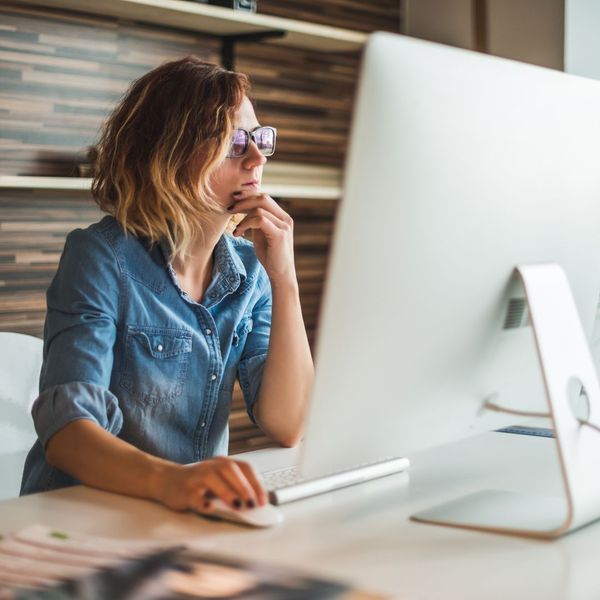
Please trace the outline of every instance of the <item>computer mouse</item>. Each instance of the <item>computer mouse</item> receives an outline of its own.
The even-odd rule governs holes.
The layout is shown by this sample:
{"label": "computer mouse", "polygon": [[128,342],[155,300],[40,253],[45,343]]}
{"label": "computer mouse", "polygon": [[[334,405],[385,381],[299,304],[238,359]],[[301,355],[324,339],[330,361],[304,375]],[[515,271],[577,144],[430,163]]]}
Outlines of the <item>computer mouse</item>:
{"label": "computer mouse", "polygon": [[229,521],[252,527],[265,528],[273,526],[282,523],[284,519],[282,514],[279,509],[270,504],[249,509],[237,510],[231,507],[222,500],[217,498],[211,501],[211,509],[205,512],[201,510],[197,511],[201,516]]}

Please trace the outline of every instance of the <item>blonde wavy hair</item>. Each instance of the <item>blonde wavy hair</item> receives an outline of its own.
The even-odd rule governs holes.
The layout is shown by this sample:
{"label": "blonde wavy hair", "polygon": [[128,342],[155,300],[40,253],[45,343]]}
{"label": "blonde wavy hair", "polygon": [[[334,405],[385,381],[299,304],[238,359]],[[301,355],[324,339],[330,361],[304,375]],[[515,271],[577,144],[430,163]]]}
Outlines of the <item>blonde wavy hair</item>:
{"label": "blonde wavy hair", "polygon": [[211,175],[225,157],[234,127],[235,114],[249,88],[249,79],[243,74],[230,71],[192,56],[160,65],[133,83],[102,129],[97,143],[92,192],[95,200],[102,210],[114,216],[126,232],[147,238],[154,244],[164,238],[170,249],[170,258],[183,257],[192,240],[203,233],[203,228],[210,216],[223,210],[214,199],[209,182]]}

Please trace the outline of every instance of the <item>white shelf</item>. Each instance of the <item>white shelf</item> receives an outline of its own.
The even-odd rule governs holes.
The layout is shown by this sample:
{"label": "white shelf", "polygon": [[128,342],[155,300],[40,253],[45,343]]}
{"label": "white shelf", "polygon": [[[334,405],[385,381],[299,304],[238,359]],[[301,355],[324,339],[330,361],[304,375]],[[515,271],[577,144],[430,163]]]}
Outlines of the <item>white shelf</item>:
{"label": "white shelf", "polygon": [[91,184],[91,178],[67,177],[26,176],[14,176],[4,175],[0,177],[0,189],[36,189],[59,190],[76,190],[89,191]]}
{"label": "white shelf", "polygon": [[324,51],[343,52],[361,49],[367,38],[366,33],[289,19],[247,12],[209,5],[189,0],[106,0],[102,2],[74,0],[14,0],[20,4],[25,4],[70,10],[109,17],[119,18],[195,31],[218,36],[281,30],[286,32],[285,37],[268,39],[263,42]]}
{"label": "white shelf", "polygon": [[263,189],[273,197],[284,198],[311,198],[327,200],[336,200],[341,197],[342,189],[342,174],[340,169],[332,167],[323,167],[297,163],[273,162],[266,165],[263,177]]}
{"label": "white shelf", "polygon": [[[266,169],[263,178],[263,188],[266,193],[279,198],[310,198],[326,200],[335,200],[341,198],[341,170],[331,167],[316,167],[308,165],[289,163],[272,163]],[[12,176],[5,175],[0,177],[0,189],[32,189],[78,191],[90,191],[91,178],[67,177]]]}

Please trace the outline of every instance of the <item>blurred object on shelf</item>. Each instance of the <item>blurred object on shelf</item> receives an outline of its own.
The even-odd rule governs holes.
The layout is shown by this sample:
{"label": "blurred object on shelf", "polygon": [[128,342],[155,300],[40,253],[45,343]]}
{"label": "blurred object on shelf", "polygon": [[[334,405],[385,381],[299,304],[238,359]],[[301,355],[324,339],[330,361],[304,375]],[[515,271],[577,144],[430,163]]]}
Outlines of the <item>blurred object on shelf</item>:
{"label": "blurred object on shelf", "polygon": [[240,10],[252,12],[257,12],[257,0],[209,0],[209,4],[230,8],[236,10]]}

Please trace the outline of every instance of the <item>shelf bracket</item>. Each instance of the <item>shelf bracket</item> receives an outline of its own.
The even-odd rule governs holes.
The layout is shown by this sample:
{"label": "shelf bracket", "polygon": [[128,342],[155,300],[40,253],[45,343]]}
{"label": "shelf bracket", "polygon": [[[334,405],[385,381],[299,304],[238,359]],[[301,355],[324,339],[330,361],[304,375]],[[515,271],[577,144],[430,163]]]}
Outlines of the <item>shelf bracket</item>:
{"label": "shelf bracket", "polygon": [[248,33],[243,33],[221,36],[222,45],[221,46],[221,63],[224,68],[228,70],[234,70],[235,64],[235,47],[238,42],[258,42],[267,39],[284,37],[287,32],[283,30],[272,30],[267,31]]}

